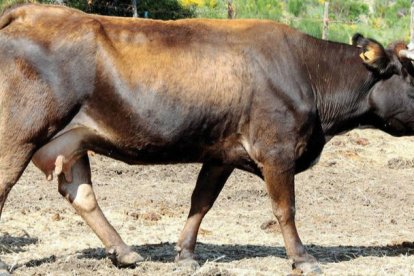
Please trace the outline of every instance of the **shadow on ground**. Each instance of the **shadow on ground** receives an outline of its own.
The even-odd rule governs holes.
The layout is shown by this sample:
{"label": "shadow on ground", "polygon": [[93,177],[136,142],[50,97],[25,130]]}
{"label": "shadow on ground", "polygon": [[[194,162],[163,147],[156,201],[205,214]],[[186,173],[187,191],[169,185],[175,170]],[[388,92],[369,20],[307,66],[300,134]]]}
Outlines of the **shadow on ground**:
{"label": "shadow on ground", "polygon": [[[400,244],[380,246],[328,246],[310,245],[306,246],[308,252],[316,257],[320,263],[334,263],[346,261],[361,257],[375,257],[408,255],[414,255],[414,242],[404,242]],[[196,247],[197,260],[201,263],[218,259],[217,262],[230,262],[250,258],[271,257],[286,258],[285,247],[277,247],[257,245],[221,245],[198,243]],[[176,254],[175,247],[175,243],[162,243],[158,244],[151,244],[139,246],[133,246],[134,250],[142,255],[147,261],[164,262],[173,262]],[[78,258],[86,258],[101,259],[106,257],[104,249],[99,248],[89,249],[79,252]]]}
{"label": "shadow on ground", "polygon": [[[329,263],[335,263],[349,261],[356,258],[363,257],[377,257],[406,255],[407,256],[414,255],[414,242],[405,242],[396,245],[376,246],[327,246],[307,245],[308,252],[316,257],[320,263],[324,264]],[[214,260],[221,263],[236,261],[250,258],[271,257],[286,258],[285,247],[276,247],[257,245],[221,245],[198,243],[196,248],[197,258],[200,264]],[[147,261],[151,261],[165,263],[170,263],[174,262],[175,254],[175,243],[161,243],[159,244],[152,244],[137,246],[133,246],[133,249],[141,254]],[[100,260],[106,258],[105,250],[102,248],[87,249],[77,252],[77,259],[91,259]],[[34,259],[13,268],[24,267],[35,267],[40,266],[45,263],[54,263],[60,258],[53,255],[40,259]],[[26,238],[27,240],[20,238],[15,238],[17,243],[21,243],[21,246],[31,244],[37,242],[37,239]],[[10,242],[10,236],[6,241]],[[0,238],[1,242],[5,238]]]}
{"label": "shadow on ground", "polygon": [[14,253],[23,252],[25,251],[24,247],[38,242],[38,238],[33,238],[28,235],[17,237],[9,235],[4,235],[0,237],[0,254]]}

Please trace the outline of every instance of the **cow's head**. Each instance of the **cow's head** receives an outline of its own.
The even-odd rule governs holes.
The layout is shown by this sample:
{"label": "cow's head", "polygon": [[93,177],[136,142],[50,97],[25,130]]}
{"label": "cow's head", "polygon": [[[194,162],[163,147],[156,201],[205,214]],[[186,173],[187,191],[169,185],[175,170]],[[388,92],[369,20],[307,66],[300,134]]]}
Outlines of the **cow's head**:
{"label": "cow's head", "polygon": [[377,81],[369,95],[369,104],[375,119],[376,126],[389,133],[396,136],[407,135],[414,135],[414,67],[412,61],[414,58],[414,52],[409,51],[406,44],[401,42],[393,43],[389,47],[385,48],[375,40],[365,38],[359,34],[353,36],[353,44],[362,50],[360,56],[368,69],[373,73],[374,77]]}

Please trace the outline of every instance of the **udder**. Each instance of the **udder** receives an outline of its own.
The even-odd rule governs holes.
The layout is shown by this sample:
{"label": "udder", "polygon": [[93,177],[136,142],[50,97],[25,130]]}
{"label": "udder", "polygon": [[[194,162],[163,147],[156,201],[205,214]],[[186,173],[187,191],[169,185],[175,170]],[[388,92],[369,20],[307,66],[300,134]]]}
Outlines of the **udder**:
{"label": "udder", "polygon": [[37,151],[32,158],[32,162],[46,175],[47,180],[51,181],[53,178],[53,174],[57,176],[63,174],[68,182],[72,181],[71,169],[75,162],[87,153],[88,146],[97,135],[94,131],[84,127],[81,127],[72,129],[56,137]]}

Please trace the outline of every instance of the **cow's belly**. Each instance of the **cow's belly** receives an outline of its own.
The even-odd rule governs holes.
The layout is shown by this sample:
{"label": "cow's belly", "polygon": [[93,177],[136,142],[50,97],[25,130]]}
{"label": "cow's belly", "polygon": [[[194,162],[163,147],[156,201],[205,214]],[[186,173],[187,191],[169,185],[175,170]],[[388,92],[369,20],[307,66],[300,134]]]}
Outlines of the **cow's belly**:
{"label": "cow's belly", "polygon": [[[207,161],[233,165],[235,167],[255,173],[260,174],[255,163],[241,143],[239,135],[230,135],[225,139],[214,141],[207,139],[208,143],[200,141],[200,137],[196,135],[193,142],[189,141],[192,137],[188,136],[183,140],[176,137],[170,141],[151,143],[151,137],[137,140],[108,131],[108,126],[102,127],[86,113],[80,113],[62,130],[54,136],[52,140],[37,151],[32,159],[33,163],[46,174],[48,180],[53,179],[53,175],[65,174],[67,180],[71,182],[71,167],[77,160],[86,154],[88,150],[131,164],[161,164],[203,162]],[[137,132],[137,136],[142,135]]]}

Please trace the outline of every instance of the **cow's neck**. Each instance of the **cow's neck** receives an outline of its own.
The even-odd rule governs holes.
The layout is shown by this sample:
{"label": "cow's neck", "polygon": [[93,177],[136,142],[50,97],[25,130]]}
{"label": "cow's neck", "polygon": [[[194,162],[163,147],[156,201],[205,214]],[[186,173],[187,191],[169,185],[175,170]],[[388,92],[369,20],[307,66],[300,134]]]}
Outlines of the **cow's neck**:
{"label": "cow's neck", "polygon": [[[326,136],[332,136],[356,127],[364,123],[366,113],[369,111],[368,96],[369,92],[376,81],[371,72],[363,65],[359,55],[358,49],[349,45],[318,40],[312,40],[312,43],[308,43],[306,49],[308,58],[306,64],[316,103],[323,130]],[[323,55],[317,54],[322,51]]]}
{"label": "cow's neck", "polygon": [[[317,107],[324,133],[328,136],[332,136],[355,128],[361,126],[369,124],[367,115],[369,111],[369,103],[368,98],[369,92],[375,83],[374,79],[368,76],[365,82],[360,83],[351,83],[349,88],[338,87],[337,90],[330,90],[333,92],[326,92],[326,94],[320,93],[316,96]],[[353,84],[355,87],[350,86]]]}

